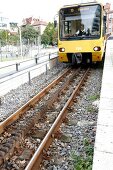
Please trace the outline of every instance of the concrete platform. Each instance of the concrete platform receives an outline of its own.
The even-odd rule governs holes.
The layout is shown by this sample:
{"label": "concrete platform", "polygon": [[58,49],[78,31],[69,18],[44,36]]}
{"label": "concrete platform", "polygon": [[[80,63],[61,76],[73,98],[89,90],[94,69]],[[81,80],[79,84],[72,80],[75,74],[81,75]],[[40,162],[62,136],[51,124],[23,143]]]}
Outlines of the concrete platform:
{"label": "concrete platform", "polygon": [[[102,82],[101,94],[100,99],[100,103],[98,116],[97,127],[96,137],[94,151],[93,166],[92,170],[113,170],[113,50],[112,52],[113,45],[113,41],[111,41],[107,43],[106,53],[104,66]],[[112,46],[110,46],[111,44],[112,42]]]}

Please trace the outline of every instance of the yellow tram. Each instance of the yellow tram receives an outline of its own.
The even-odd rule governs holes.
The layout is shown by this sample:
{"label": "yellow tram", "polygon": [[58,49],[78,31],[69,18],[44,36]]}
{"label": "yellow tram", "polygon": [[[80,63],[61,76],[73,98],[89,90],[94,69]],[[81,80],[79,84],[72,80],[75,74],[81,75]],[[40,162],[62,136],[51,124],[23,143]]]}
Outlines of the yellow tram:
{"label": "yellow tram", "polygon": [[65,6],[59,10],[59,24],[58,28],[59,32],[58,38],[59,56],[59,62],[76,63],[87,63],[98,62],[102,61],[105,52],[106,40],[106,35],[105,37],[106,31],[106,14],[103,5],[99,3],[95,2],[90,2],[92,3],[84,3],[72,5]]}

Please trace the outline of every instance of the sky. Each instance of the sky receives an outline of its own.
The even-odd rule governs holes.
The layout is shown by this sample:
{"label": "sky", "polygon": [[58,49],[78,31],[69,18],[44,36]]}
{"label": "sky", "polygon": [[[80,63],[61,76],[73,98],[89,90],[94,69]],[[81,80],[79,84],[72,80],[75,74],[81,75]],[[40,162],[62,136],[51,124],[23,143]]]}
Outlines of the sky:
{"label": "sky", "polygon": [[[0,15],[4,16],[10,19],[12,23],[13,21],[16,22],[21,23],[23,18],[27,18],[33,16],[31,17],[38,18],[39,18],[45,21],[49,22],[53,22],[54,18],[54,17],[59,9],[59,8],[63,6],[63,5],[76,4],[80,2],[85,2],[88,0],[0,0]],[[113,11],[113,0],[99,0],[97,1],[104,3],[102,4],[111,3],[111,8]]]}

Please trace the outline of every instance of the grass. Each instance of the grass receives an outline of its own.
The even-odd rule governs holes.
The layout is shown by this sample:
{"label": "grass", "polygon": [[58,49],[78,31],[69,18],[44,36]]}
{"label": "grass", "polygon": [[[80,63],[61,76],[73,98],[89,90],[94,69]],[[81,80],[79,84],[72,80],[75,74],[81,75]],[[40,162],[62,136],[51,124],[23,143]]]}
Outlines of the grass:
{"label": "grass", "polygon": [[91,105],[92,106],[88,106],[87,108],[87,112],[94,113],[92,112],[97,112],[99,110],[97,108]]}
{"label": "grass", "polygon": [[81,154],[78,154],[74,152],[72,152],[71,157],[73,161],[74,170],[92,170],[93,156],[93,147],[90,142],[86,137],[83,142],[84,150],[85,151]]}
{"label": "grass", "polygon": [[92,101],[94,101],[100,98],[100,95],[98,94],[94,94],[96,95],[89,96],[89,100]]}

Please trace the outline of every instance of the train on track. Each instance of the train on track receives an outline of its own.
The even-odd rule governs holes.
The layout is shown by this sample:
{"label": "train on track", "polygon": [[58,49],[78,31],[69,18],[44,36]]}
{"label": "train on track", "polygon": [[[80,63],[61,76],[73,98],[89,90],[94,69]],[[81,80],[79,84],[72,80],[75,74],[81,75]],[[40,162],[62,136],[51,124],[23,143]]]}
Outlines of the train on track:
{"label": "train on track", "polygon": [[103,60],[106,48],[106,20],[107,16],[104,7],[101,3],[93,2],[89,2],[91,3],[84,3],[72,5],[65,6],[60,9],[58,14],[59,18],[58,31],[58,38],[59,58],[59,62],[72,63],[89,63],[100,62]]}

